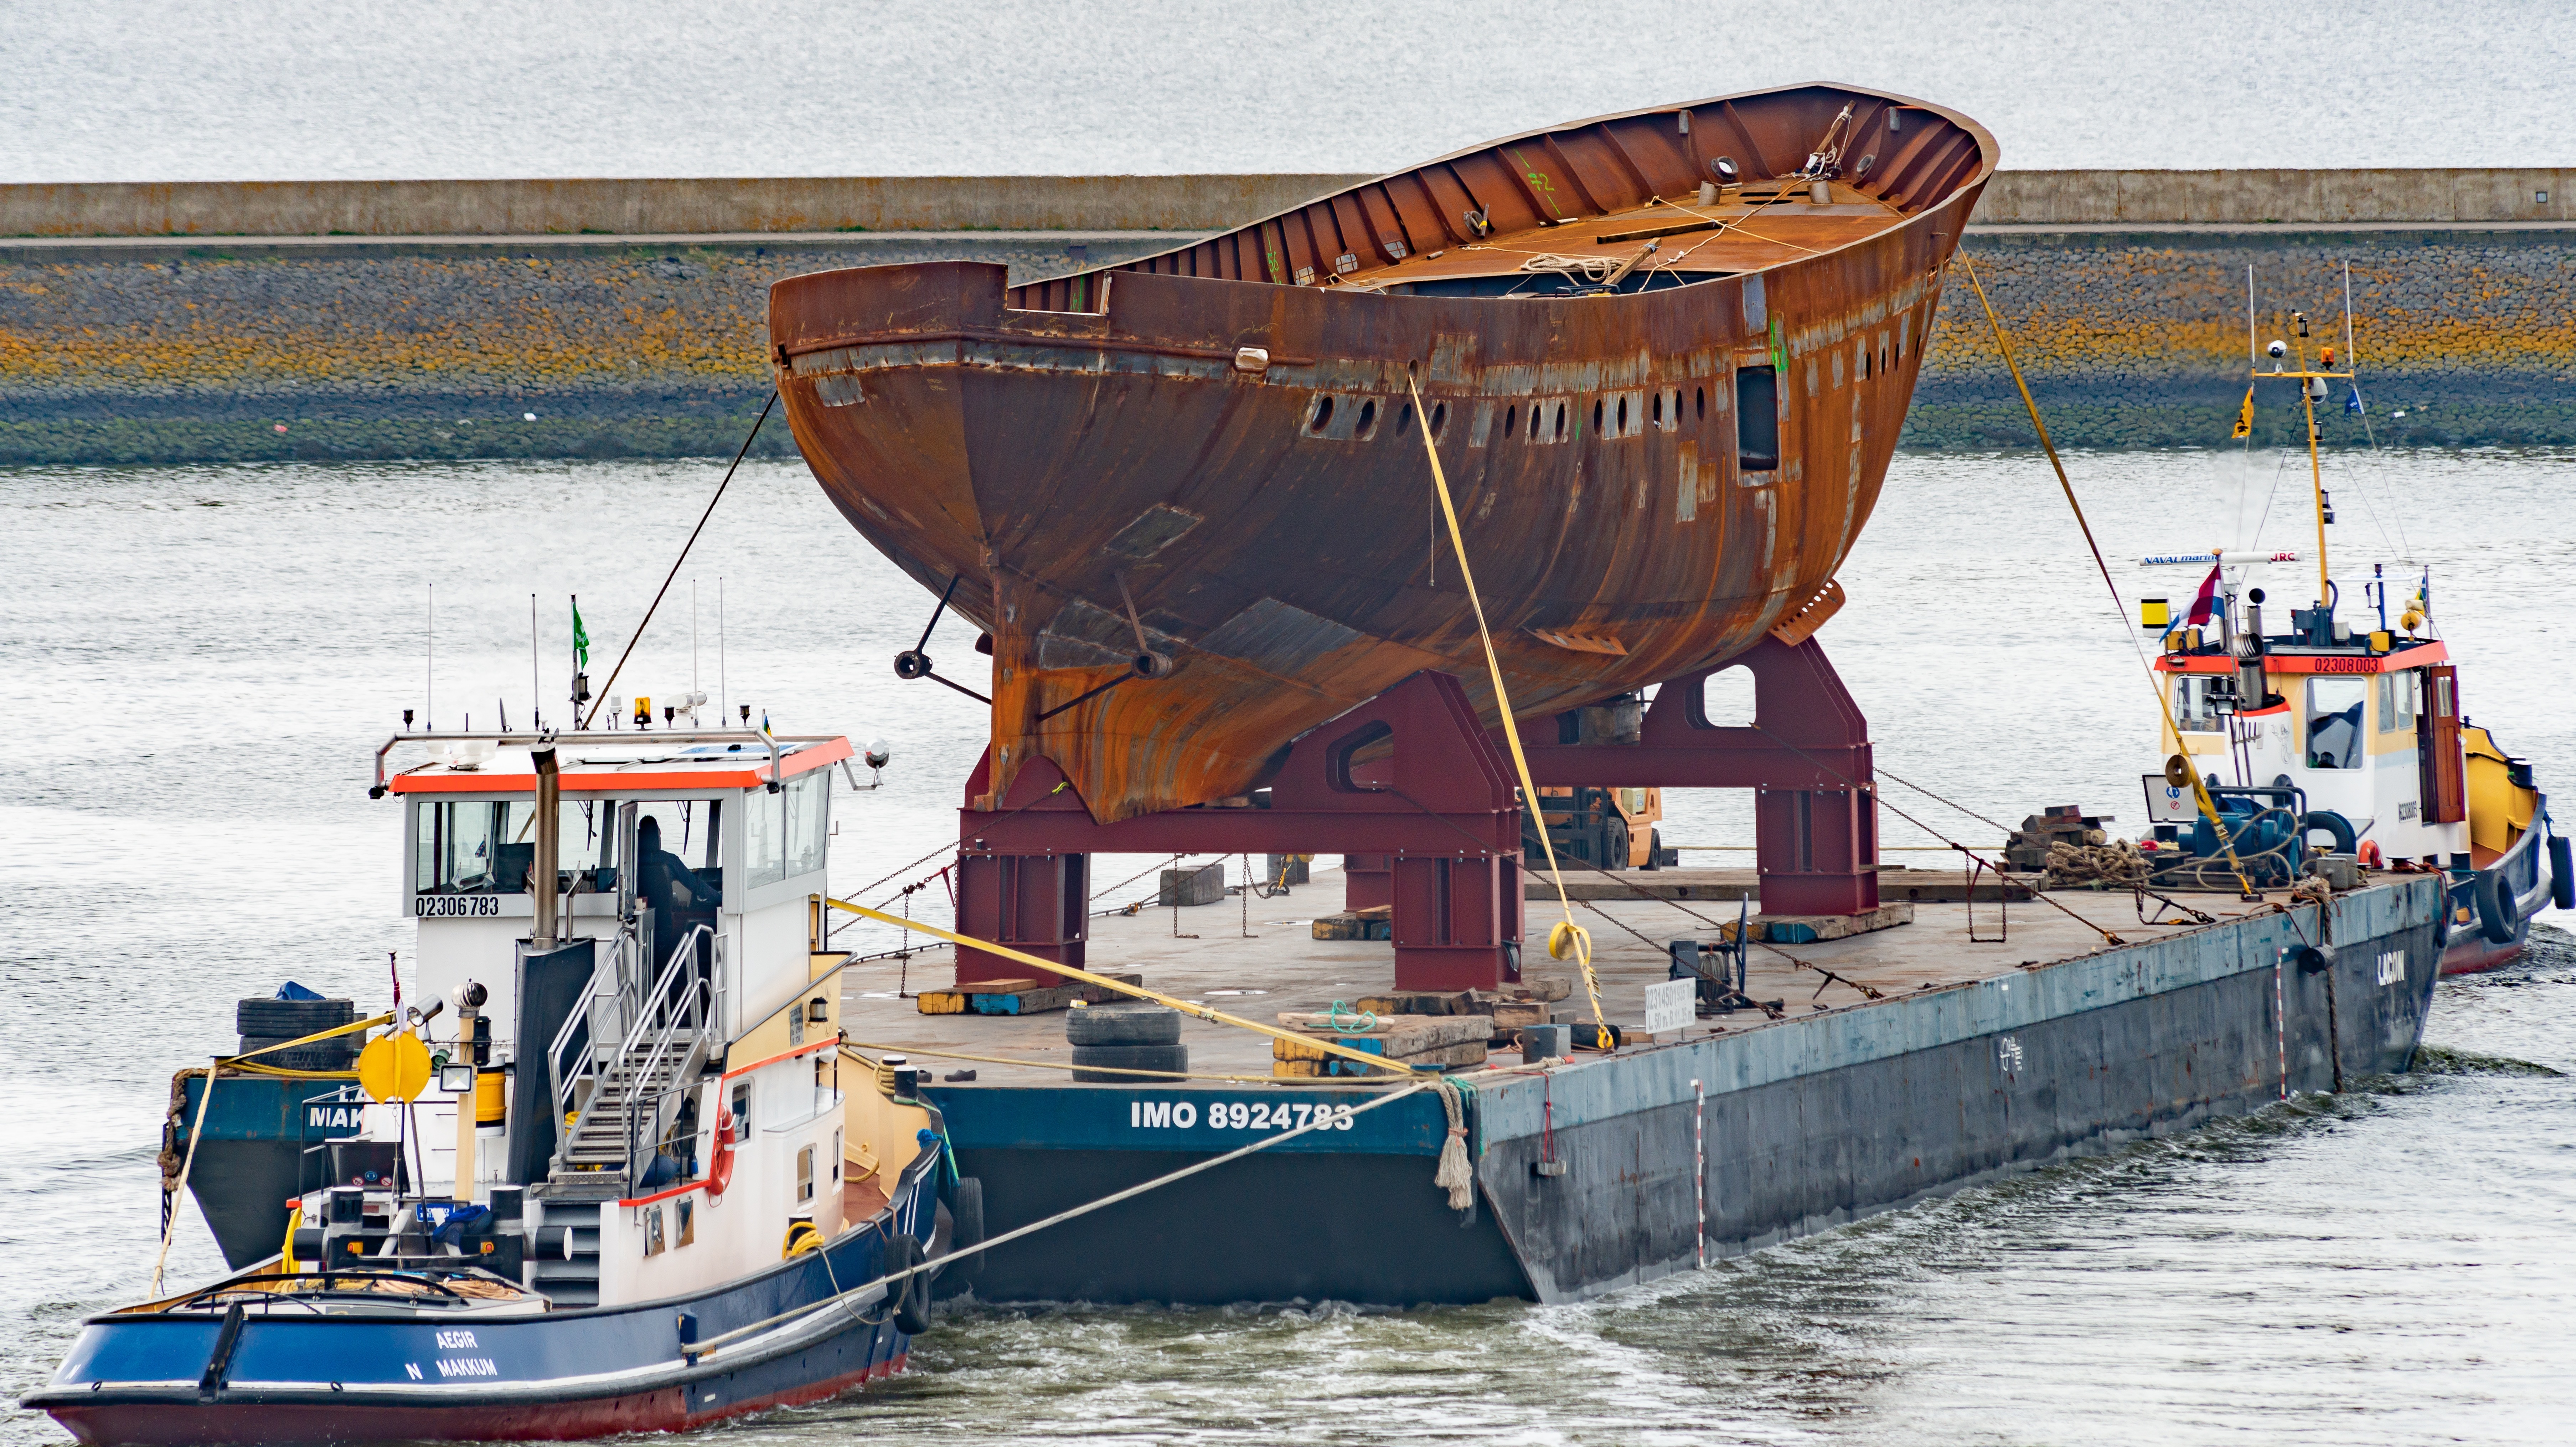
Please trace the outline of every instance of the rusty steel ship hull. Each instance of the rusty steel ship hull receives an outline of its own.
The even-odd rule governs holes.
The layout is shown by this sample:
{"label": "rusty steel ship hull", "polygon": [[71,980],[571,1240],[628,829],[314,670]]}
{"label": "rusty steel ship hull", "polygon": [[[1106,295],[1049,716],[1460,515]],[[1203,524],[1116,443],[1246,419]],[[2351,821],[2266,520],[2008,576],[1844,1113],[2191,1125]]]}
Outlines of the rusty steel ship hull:
{"label": "rusty steel ship hull", "polygon": [[1457,673],[1486,723],[1498,724],[1459,560],[1438,520],[1424,431],[1442,458],[1515,713],[1534,722],[1736,656],[1772,633],[1802,638],[1840,603],[1832,578],[1872,510],[1905,415],[1948,257],[1996,160],[1993,139],[1966,117],[1903,98],[1822,84],[1647,110],[1549,130],[1463,152],[1147,260],[1013,288],[999,265],[936,263],[812,273],[773,286],[770,325],[783,410],[818,481],[855,529],[988,634],[993,801],[1033,759],[1052,760],[1101,823],[1247,794],[1300,734],[1424,668]]}

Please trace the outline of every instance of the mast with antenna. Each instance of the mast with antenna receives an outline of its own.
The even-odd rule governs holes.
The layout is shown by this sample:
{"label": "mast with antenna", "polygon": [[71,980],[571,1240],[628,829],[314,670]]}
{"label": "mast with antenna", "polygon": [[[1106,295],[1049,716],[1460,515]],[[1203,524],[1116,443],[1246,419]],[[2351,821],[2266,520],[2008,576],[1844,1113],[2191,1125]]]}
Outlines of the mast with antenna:
{"label": "mast with antenna", "polygon": [[531,716],[532,727],[542,730],[540,702],[542,695],[537,594],[531,592]]}
{"label": "mast with antenna", "polygon": [[[2325,530],[2328,514],[2322,475],[2315,406],[2329,380],[2352,378],[2351,371],[2332,371],[2332,347],[2328,347],[2313,368],[2305,348],[2311,322],[2304,311],[2293,311],[2297,371],[2281,371],[2279,358],[2290,353],[2289,345],[2277,338],[2272,345],[2275,371],[2267,373],[2249,369],[2254,379],[2293,380],[2299,383],[2308,452],[2311,467],[2312,503],[2317,540],[2318,589],[2315,606],[2324,621],[2330,622],[2333,594]],[[2348,333],[2350,322],[2348,305],[2345,326]],[[2249,322],[2251,315],[2249,266]]]}
{"label": "mast with antenna", "polygon": [[425,673],[424,727],[426,731],[434,731],[435,606],[435,586],[432,582],[428,587],[427,620],[427,659]]}

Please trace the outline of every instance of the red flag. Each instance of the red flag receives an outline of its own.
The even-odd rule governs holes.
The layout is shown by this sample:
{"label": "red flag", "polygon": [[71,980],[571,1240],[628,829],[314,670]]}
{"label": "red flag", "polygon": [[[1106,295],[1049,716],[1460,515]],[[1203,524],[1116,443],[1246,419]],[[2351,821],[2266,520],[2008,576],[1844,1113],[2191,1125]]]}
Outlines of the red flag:
{"label": "red flag", "polygon": [[2187,626],[2198,626],[2211,621],[2215,616],[2218,607],[2217,590],[2221,574],[2221,567],[2213,566],[2212,570],[2201,586],[2185,620]]}

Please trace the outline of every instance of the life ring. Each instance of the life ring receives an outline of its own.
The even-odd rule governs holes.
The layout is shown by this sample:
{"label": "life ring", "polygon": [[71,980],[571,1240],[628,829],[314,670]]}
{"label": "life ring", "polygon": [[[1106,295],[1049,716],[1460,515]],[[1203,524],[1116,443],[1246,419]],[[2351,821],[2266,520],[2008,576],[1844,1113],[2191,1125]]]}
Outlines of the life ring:
{"label": "life ring", "polygon": [[711,1202],[721,1198],[728,1188],[734,1172],[733,1123],[729,1110],[719,1104],[715,1124],[716,1142],[709,1164],[707,1176],[707,1195]]}
{"label": "life ring", "polygon": [[2359,845],[2358,862],[2364,868],[2375,870],[2384,868],[2384,856],[2376,840],[2365,840]]}

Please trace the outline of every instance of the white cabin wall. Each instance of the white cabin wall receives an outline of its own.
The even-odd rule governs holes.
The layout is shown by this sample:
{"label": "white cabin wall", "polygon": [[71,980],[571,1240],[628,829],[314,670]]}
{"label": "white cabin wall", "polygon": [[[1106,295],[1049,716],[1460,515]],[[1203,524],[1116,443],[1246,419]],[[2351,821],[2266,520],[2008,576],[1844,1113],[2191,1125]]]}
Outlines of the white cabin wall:
{"label": "white cabin wall", "polygon": [[[805,892],[741,914],[730,948],[734,978],[725,1029],[729,1039],[757,1024],[804,990],[809,980],[808,905]],[[821,875],[808,876],[813,892],[824,888]]]}
{"label": "white cabin wall", "polygon": [[[710,1287],[764,1268],[780,1260],[791,1218],[807,1210],[827,1239],[842,1230],[839,1175],[833,1156],[834,1134],[842,1125],[842,1100],[836,1092],[818,1101],[813,1092],[811,1055],[760,1067],[746,1076],[710,1082],[724,1095],[700,1097],[700,1121],[712,1124],[714,1103],[747,1079],[753,1087],[753,1129],[736,1147],[732,1184],[720,1200],[709,1202],[703,1188],[687,1194],[700,1203],[694,1244],[676,1246],[678,1196],[645,1205],[612,1204],[602,1213],[602,1304],[651,1300]],[[797,1154],[810,1146],[816,1153],[816,1191],[811,1203],[796,1200]],[[647,1212],[662,1211],[665,1250],[646,1257]],[[712,1162],[712,1150],[701,1144],[701,1167]]]}

